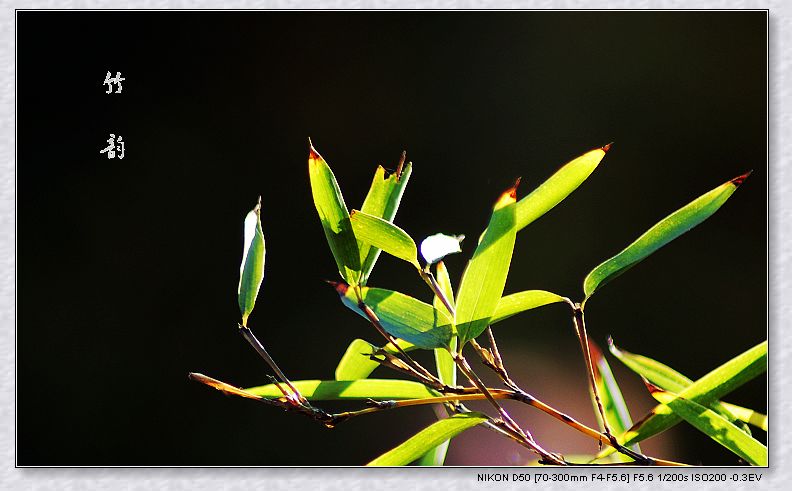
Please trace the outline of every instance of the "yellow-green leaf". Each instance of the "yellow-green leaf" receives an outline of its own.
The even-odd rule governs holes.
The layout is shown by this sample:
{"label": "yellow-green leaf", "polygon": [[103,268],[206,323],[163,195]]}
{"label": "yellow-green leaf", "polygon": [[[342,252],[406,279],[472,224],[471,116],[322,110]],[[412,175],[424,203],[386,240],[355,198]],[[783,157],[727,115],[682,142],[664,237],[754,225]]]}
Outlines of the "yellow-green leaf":
{"label": "yellow-green leaf", "polygon": [[695,402],[662,389],[647,381],[646,383],[653,397],[659,402],[670,408],[674,413],[737,455],[754,465],[763,466],[768,465],[767,449],[764,445],[744,432],[739,428],[715,412]]}
{"label": "yellow-green leaf", "polygon": [[546,305],[561,302],[567,301],[566,298],[550,292],[541,290],[527,290],[502,297],[499,301],[490,321],[491,324],[501,321],[519,313]]}
{"label": "yellow-green leaf", "polygon": [[[328,400],[393,400],[416,399],[438,397],[438,393],[420,383],[406,380],[382,379],[364,379],[355,381],[317,380],[309,380],[291,381],[296,389],[306,398],[313,401]],[[258,396],[269,398],[279,398],[283,396],[282,392],[273,384],[266,385],[249,388],[244,390]]]}
{"label": "yellow-green leaf", "polygon": [[588,298],[601,287],[633,266],[663,246],[688,231],[708,218],[719,209],[747,177],[749,172],[729,181],[703,195],[669,215],[652,227],[618,254],[605,261],[593,269],[586,277],[584,281],[584,293]]}
{"label": "yellow-green leaf", "polygon": [[456,317],[456,324],[462,346],[479,335],[486,329],[502,295],[507,278],[517,232],[515,218],[516,185],[504,193],[496,204],[488,226],[481,238],[474,254],[466,268],[461,281],[457,298]]}
{"label": "yellow-green leaf", "polygon": [[574,159],[563,166],[554,174],[532,192],[517,203],[516,208],[516,229],[520,230],[528,225],[554,207],[580,186],[596,168],[611,146],[607,144],[605,147],[594,149]]}
{"label": "yellow-green leaf", "polygon": [[247,320],[254,307],[257,296],[263,279],[265,258],[265,245],[260,218],[260,198],[259,203],[247,214],[244,224],[244,243],[242,260],[240,268],[240,279],[238,287],[238,302],[243,326],[247,326]]}
{"label": "yellow-green leaf", "polygon": [[[430,305],[398,292],[378,288],[360,287],[359,291],[363,302],[374,312],[385,331],[395,337],[409,342],[421,349],[448,348],[452,335],[452,322],[450,318],[444,311],[438,310]],[[359,308],[357,294],[354,288],[341,284],[334,284],[336,290],[339,294],[343,303],[352,310],[367,319],[366,314]]]}
{"label": "yellow-green leaf", "polygon": [[[412,170],[412,163],[404,164],[405,154],[403,153],[396,172],[386,176],[386,171],[382,166],[378,166],[368,193],[360,210],[369,215],[381,218],[388,222],[393,222]],[[360,251],[362,274],[361,284],[365,285],[380,254],[380,249],[361,242],[358,245]]]}
{"label": "yellow-green leaf", "polygon": [[[612,339],[608,339],[610,352],[626,366],[652,383],[667,391],[678,393],[693,384],[692,380],[668,366],[653,359],[617,348]],[[739,420],[753,425],[767,431],[767,416],[753,410],[716,400],[711,403],[708,407],[732,422]]]}
{"label": "yellow-green leaf", "polygon": [[338,267],[341,277],[349,284],[355,285],[359,283],[361,269],[360,254],[343,196],[334,175],[326,162],[311,145],[310,147],[309,158],[309,174],[313,198],[327,241]]}
{"label": "yellow-green leaf", "polygon": [[[346,350],[335,371],[335,380],[355,380],[367,378],[380,364],[370,359],[370,355],[381,349],[376,346],[368,342],[361,339],[355,339],[350,344]],[[396,340],[403,351],[407,352],[416,349],[414,345],[403,340]],[[399,352],[392,343],[387,343],[382,349],[387,352],[393,354]]]}
{"label": "yellow-green leaf", "polygon": [[381,218],[373,216],[357,210],[353,210],[350,215],[353,229],[356,237],[363,243],[377,248],[412,264],[420,270],[420,265],[417,260],[417,248],[415,242],[405,231],[393,224]]}
{"label": "yellow-green leaf", "polygon": [[420,431],[401,444],[370,462],[367,466],[404,466],[419,458],[432,448],[472,427],[476,426],[488,420],[486,416],[480,413],[472,412],[461,414],[456,414],[450,417],[436,422]]}

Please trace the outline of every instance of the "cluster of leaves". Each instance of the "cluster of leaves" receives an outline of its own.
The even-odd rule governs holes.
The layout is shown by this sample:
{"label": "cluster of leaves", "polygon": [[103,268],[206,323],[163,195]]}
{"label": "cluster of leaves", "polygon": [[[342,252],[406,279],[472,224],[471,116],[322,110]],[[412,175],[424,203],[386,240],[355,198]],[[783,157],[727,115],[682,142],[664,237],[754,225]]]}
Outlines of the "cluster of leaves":
{"label": "cluster of leaves", "polygon": [[[659,405],[634,425],[606,359],[587,335],[583,315],[586,303],[599,289],[666,244],[702,222],[721,207],[748,175],[744,174],[722,184],[664,218],[620,252],[594,268],[583,280],[584,297],[578,304],[563,296],[538,289],[503,295],[517,233],[566,198],[595,170],[611,146],[594,149],[567,163],[531,193],[517,201],[517,183],[501,195],[465,269],[456,294],[442,257],[460,251],[461,236],[433,235],[417,245],[415,240],[393,222],[413,168],[403,156],[395,172],[389,175],[379,166],[360,210],[348,211],[340,187],[327,163],[311,145],[308,164],[313,200],[341,279],[333,284],[344,305],[370,322],[388,342],[380,347],[358,338],[352,341],[335,370],[335,380],[288,381],[246,327],[264,274],[264,241],[258,204],[245,218],[245,240],[238,295],[244,333],[282,379],[267,385],[239,390],[205,377],[199,380],[230,393],[293,407],[331,426],[354,415],[406,405],[444,403],[449,414],[375,460],[369,465],[442,465],[451,438],[482,423],[535,450],[546,463],[572,462],[545,451],[511,421],[495,399],[513,399],[528,403],[610,446],[597,454],[585,458],[583,462],[659,462],[640,455],[639,442],[669,429],[681,421],[689,423],[752,465],[767,465],[767,448],[751,435],[749,424],[767,431],[767,416],[720,400],[730,392],[766,371],[767,345],[765,341],[723,364],[695,382],[661,362],[619,349],[609,340],[610,353],[642,378]],[[525,393],[507,376],[490,327],[502,320],[529,310],[558,302],[569,304],[590,378],[592,399],[602,432],[592,430]],[[431,304],[392,290],[368,286],[368,280],[382,250],[410,264],[435,295]],[[484,388],[464,357],[463,349],[470,345],[501,377],[508,390]],[[365,400],[371,408],[330,416],[309,403],[323,400]],[[501,411],[498,418],[466,410],[463,401],[486,399]],[[415,377],[418,381],[367,378],[381,364]],[[413,361],[407,353],[415,349],[434,350],[436,363],[432,372]],[[484,350],[476,340],[487,332],[492,348]],[[457,385],[458,369],[473,386]]]}

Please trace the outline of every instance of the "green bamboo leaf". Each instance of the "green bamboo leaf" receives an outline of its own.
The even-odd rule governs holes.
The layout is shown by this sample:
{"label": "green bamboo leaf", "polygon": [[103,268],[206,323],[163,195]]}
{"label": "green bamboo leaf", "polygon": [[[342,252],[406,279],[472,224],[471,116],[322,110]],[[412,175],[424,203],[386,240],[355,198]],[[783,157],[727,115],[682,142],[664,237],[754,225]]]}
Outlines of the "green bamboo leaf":
{"label": "green bamboo leaf", "polygon": [[596,168],[611,146],[610,144],[604,147],[592,150],[569,162],[563,166],[554,174],[536,189],[517,203],[515,212],[516,218],[516,227],[518,231],[525,227],[554,207],[580,186]]}
{"label": "green bamboo leaf", "polygon": [[309,175],[314,203],[320,218],[327,241],[338,267],[341,277],[349,284],[356,285],[359,281],[361,268],[360,259],[360,254],[343,196],[334,175],[326,162],[311,144],[309,156]]}
{"label": "green bamboo leaf", "polygon": [[[767,340],[728,361],[719,367],[710,372],[680,392],[679,396],[702,405],[706,406],[728,394],[745,383],[765,372],[767,368]],[[639,421],[630,429],[618,437],[618,441],[624,445],[630,445],[660,433],[675,425],[681,421],[680,417],[674,413],[666,406],[661,405],[655,407],[649,414]],[[600,456],[611,454],[612,448],[601,451]]]}
{"label": "green bamboo leaf", "polygon": [[517,181],[515,186],[503,193],[496,204],[488,226],[481,238],[474,254],[466,268],[461,281],[457,298],[456,324],[462,346],[479,335],[486,329],[503,293],[513,252],[516,236],[515,207]]}
{"label": "green bamboo leaf", "polygon": [[[406,380],[382,379],[365,379],[350,381],[322,380],[311,380],[291,381],[296,389],[306,398],[313,401],[328,400],[399,400],[438,397],[438,393],[420,383]],[[260,397],[273,398],[279,398],[283,396],[282,392],[273,384],[249,388],[244,390]]]}
{"label": "green bamboo leaf", "polygon": [[[439,379],[445,384],[449,386],[456,386],[457,378],[456,365],[449,351],[444,349],[439,348],[434,350],[435,362]],[[416,464],[420,466],[442,466],[451,440],[447,440],[433,448],[416,461]],[[448,272],[443,262],[441,261],[436,263],[436,279],[440,290],[453,308],[454,305],[454,297],[453,290]],[[433,305],[435,309],[440,310],[447,311],[447,307],[438,296],[434,296]],[[457,340],[455,336],[451,341],[450,349],[453,353],[457,346]]]}
{"label": "green bamboo leaf", "polygon": [[241,314],[241,321],[243,326],[247,326],[247,320],[254,307],[257,296],[263,279],[265,258],[265,245],[260,218],[260,197],[259,202],[247,215],[244,222],[244,243],[242,260],[240,268],[240,279],[238,287],[238,302]]}
{"label": "green bamboo leaf", "polygon": [[[628,430],[633,425],[631,417],[618,384],[607,361],[596,343],[589,339],[589,347],[595,381],[603,407],[606,420],[612,432],[618,435]],[[594,408],[594,412],[599,422],[601,431],[605,429],[597,406],[593,391],[589,390]],[[639,453],[640,449],[637,444],[630,448]]]}
{"label": "green bamboo leaf", "polygon": [[[335,370],[335,380],[355,380],[367,378],[380,364],[370,359],[369,356],[381,348],[361,339],[356,339],[351,342]],[[414,345],[403,340],[397,340],[399,346],[406,352],[416,349]],[[399,352],[391,342],[382,348],[386,352],[393,354]]]}
{"label": "green bamboo leaf", "polygon": [[355,235],[362,243],[370,245],[396,257],[412,264],[420,270],[420,265],[417,260],[417,248],[415,242],[405,231],[393,224],[381,218],[375,217],[354,209],[350,215],[352,225]]}
{"label": "green bamboo leaf", "polygon": [[659,402],[670,408],[674,413],[734,453],[750,463],[759,466],[768,466],[767,448],[758,441],[745,433],[726,419],[709,409],[695,402],[662,389],[652,384],[644,379],[649,390],[653,397]]}
{"label": "green bamboo leaf", "polygon": [[[369,215],[381,218],[388,222],[393,222],[407,184],[412,171],[412,163],[405,164],[406,153],[403,152],[396,171],[388,176],[383,166],[378,166],[368,193],[360,210]],[[362,277],[361,284],[365,285],[380,254],[380,249],[359,241],[358,245],[362,264]]]}
{"label": "green bamboo leaf", "polygon": [[502,297],[499,301],[490,321],[491,324],[501,321],[519,313],[546,305],[561,302],[567,301],[566,298],[550,292],[541,290],[527,290]]}
{"label": "green bamboo leaf", "polygon": [[401,444],[370,462],[367,466],[404,466],[419,458],[432,448],[470,428],[479,425],[489,419],[481,413],[471,412],[462,414],[456,414],[450,417],[436,422],[420,431]]}
{"label": "green bamboo leaf", "polygon": [[[653,359],[619,349],[609,337],[608,342],[610,352],[626,366],[639,375],[645,378],[662,389],[677,393],[682,391],[693,384],[692,380],[668,366]],[[713,401],[708,407],[732,422],[738,420],[751,424],[767,431],[767,416],[746,408],[719,401]]]}
{"label": "green bamboo leaf", "polygon": [[730,180],[698,198],[664,218],[619,253],[594,268],[586,277],[584,281],[584,293],[587,298],[604,285],[647,257],[660,248],[704,221],[718,210],[748,176],[750,172]]}
{"label": "green bamboo leaf", "polygon": [[[385,330],[393,336],[409,342],[421,349],[448,348],[452,335],[452,321],[446,313],[418,300],[398,292],[378,288],[360,287],[359,291],[363,301],[376,315]],[[358,297],[355,289],[341,283],[333,283],[345,306],[367,319],[366,314],[358,307]]]}

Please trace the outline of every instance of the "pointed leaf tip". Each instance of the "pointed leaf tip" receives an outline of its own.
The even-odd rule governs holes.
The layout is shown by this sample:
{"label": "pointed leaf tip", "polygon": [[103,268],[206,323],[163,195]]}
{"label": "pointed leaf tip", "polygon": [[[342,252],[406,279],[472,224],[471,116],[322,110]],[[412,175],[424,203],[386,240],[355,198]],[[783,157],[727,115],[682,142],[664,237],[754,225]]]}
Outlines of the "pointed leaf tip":
{"label": "pointed leaf tip", "polygon": [[607,153],[611,148],[613,144],[613,142],[611,142],[601,147],[601,149],[602,151]]}
{"label": "pointed leaf tip", "polygon": [[349,289],[349,285],[342,281],[341,282],[330,280],[325,280],[325,282],[329,284],[336,290],[339,295],[344,296]]}
{"label": "pointed leaf tip", "polygon": [[749,170],[749,171],[741,175],[736,177],[729,182],[731,182],[737,187],[738,187],[752,174],[753,170]]}
{"label": "pointed leaf tip", "polygon": [[397,181],[399,181],[401,177],[405,161],[406,161],[406,150],[403,150],[400,157],[399,162],[397,166],[396,173],[395,171]]}
{"label": "pointed leaf tip", "polygon": [[665,392],[665,391],[645,378],[645,377],[641,376],[641,378],[644,384],[647,388],[651,395],[652,394],[660,393]]}

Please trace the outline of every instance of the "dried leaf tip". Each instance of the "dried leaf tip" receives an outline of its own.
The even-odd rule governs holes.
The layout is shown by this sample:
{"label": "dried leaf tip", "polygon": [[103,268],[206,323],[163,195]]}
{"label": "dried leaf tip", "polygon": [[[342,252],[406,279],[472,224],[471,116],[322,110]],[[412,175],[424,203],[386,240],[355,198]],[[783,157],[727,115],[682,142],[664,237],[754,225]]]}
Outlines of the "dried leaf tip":
{"label": "dried leaf tip", "polygon": [[400,180],[402,173],[404,164],[406,160],[406,150],[403,150],[400,157],[395,174],[396,174],[396,181]]}
{"label": "dried leaf tip", "polygon": [[518,177],[515,182],[513,186],[502,193],[495,205],[494,209],[497,210],[503,207],[511,204],[516,201],[516,191],[522,178]]}
{"label": "dried leaf tip", "polygon": [[660,393],[666,392],[664,390],[650,382],[650,381],[643,377],[641,377],[643,382],[651,394]]}
{"label": "dried leaf tip", "polygon": [[753,170],[749,170],[749,171],[741,175],[736,177],[730,181],[733,184],[737,187],[738,187],[752,174]]}
{"label": "dried leaf tip", "polygon": [[319,160],[323,157],[318,153],[314,147],[310,138],[309,136],[308,140],[309,146],[309,161],[312,160]]}
{"label": "dried leaf tip", "polygon": [[613,142],[611,142],[601,147],[601,150],[606,153],[609,151],[613,144]]}
{"label": "dried leaf tip", "polygon": [[346,295],[347,290],[348,292],[349,285],[342,281],[340,282],[329,280],[325,280],[325,282],[329,284],[336,290],[338,294],[342,296]]}
{"label": "dried leaf tip", "polygon": [[256,214],[260,216],[261,204],[261,197],[259,194],[256,205],[254,206],[253,210]]}

